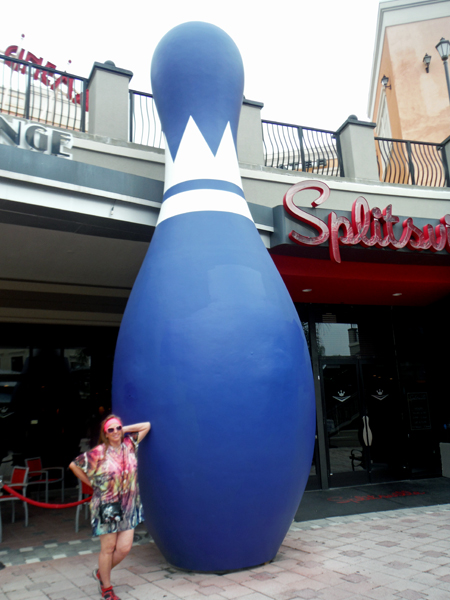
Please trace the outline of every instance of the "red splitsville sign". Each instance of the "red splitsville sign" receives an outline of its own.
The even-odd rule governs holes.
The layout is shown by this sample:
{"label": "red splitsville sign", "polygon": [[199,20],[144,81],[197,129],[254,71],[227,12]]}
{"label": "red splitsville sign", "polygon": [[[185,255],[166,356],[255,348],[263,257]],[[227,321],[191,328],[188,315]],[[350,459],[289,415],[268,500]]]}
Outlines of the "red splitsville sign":
{"label": "red splitsville sign", "polygon": [[395,237],[393,227],[400,221],[399,217],[392,214],[392,205],[388,205],[383,211],[376,207],[370,210],[368,202],[364,197],[360,196],[353,202],[351,220],[344,216],[338,216],[332,211],[328,214],[328,224],[295,205],[294,197],[298,192],[306,190],[314,190],[320,193],[320,197],[311,204],[315,208],[324,203],[330,195],[330,188],[323,182],[310,180],[296,184],[289,189],[284,197],[283,202],[286,211],[294,218],[315,228],[319,234],[314,237],[303,236],[294,230],[289,233],[289,238],[298,245],[313,246],[321,245],[329,240],[330,257],[333,262],[341,263],[339,245],[355,245],[360,244],[365,247],[371,247],[399,249],[407,247],[411,250],[450,251],[450,215],[446,214],[440,219],[440,223],[435,226],[428,224],[421,229],[414,225],[413,218],[407,218],[402,222],[403,230],[399,240]]}

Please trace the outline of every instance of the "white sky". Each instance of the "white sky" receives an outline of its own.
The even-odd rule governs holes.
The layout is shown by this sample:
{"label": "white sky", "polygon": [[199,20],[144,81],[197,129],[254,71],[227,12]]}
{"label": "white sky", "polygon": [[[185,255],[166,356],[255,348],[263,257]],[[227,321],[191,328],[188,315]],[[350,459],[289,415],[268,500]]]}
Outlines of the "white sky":
{"label": "white sky", "polygon": [[52,63],[58,68],[85,77],[89,76],[93,62],[111,60],[119,67],[130,70],[134,73],[130,86],[138,91],[151,92],[149,71],[153,51],[161,37],[174,26],[187,21],[198,20],[210,22],[224,29],[234,40],[242,54],[246,77],[245,98],[265,103],[262,118],[335,131],[352,113],[362,120],[369,120],[366,112],[379,0],[286,0],[279,2],[272,0],[230,0],[220,3],[214,0],[161,0],[157,2],[100,0],[80,0],[73,2],[58,0],[21,0],[6,18],[0,19],[0,49],[4,51],[10,45],[15,44]]}

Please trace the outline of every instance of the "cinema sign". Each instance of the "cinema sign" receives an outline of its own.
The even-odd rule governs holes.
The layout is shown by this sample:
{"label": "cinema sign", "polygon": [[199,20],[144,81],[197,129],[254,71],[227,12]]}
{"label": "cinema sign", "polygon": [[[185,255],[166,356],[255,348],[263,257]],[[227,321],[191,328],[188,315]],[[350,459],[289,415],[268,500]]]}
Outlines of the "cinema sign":
{"label": "cinema sign", "polygon": [[313,227],[319,233],[313,237],[302,235],[294,230],[289,233],[289,238],[297,244],[311,247],[316,246],[329,242],[330,259],[337,263],[341,263],[340,250],[340,245],[361,245],[365,247],[391,248],[397,250],[405,247],[413,251],[430,250],[437,252],[445,250],[450,253],[450,214],[445,214],[438,225],[427,224],[421,229],[416,226],[411,217],[404,219],[402,223],[403,228],[400,237],[396,237],[394,230],[394,225],[400,222],[400,218],[392,214],[392,205],[388,205],[382,212],[378,207],[370,209],[368,202],[364,197],[360,196],[353,202],[351,220],[344,216],[338,216],[332,210],[328,215],[327,223],[297,206],[294,201],[294,196],[301,191],[314,190],[320,193],[319,198],[312,203],[313,209],[322,204],[328,199],[331,190],[325,183],[317,181],[306,181],[293,185],[284,196],[283,202],[285,210],[294,218]]}
{"label": "cinema sign", "polygon": [[2,144],[35,151],[46,154],[72,159],[72,155],[69,151],[72,146],[73,141],[73,137],[71,133],[56,130],[34,123],[13,118],[8,122],[4,117],[0,116],[0,144]]}
{"label": "cinema sign", "polygon": [[[56,65],[48,61],[45,65],[45,70],[36,68],[33,68],[32,74],[33,80],[37,80],[42,84],[54,91],[63,86],[67,86],[67,97],[72,103],[81,104],[81,94],[76,92],[74,88],[76,80],[65,73],[61,74],[56,71]],[[15,45],[10,45],[5,52],[5,56],[22,60],[34,66],[43,66],[43,58],[38,58],[32,53]],[[5,61],[5,64],[13,70],[25,75],[27,72],[27,67],[25,64],[12,61]],[[89,90],[86,90],[86,111],[89,111]]]}

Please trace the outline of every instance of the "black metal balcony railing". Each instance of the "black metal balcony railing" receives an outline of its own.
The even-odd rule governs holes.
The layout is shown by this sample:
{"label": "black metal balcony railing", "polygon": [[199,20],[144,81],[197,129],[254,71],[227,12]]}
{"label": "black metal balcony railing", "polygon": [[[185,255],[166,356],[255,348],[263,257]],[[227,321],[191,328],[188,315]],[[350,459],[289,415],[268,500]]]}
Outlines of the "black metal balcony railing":
{"label": "black metal balcony railing", "polygon": [[164,148],[164,139],[159,118],[152,94],[130,90],[129,94],[130,104],[130,109],[129,114],[130,118],[129,135],[129,141],[132,142],[157,148]]}
{"label": "black metal balcony railing", "polygon": [[61,71],[0,54],[0,112],[6,114],[39,122],[48,125],[70,130],[86,131],[86,118],[88,107],[87,79]]}
{"label": "black metal balcony railing", "polygon": [[375,137],[375,144],[380,181],[391,183],[397,183],[413,185],[436,187],[445,187],[450,185],[444,147],[440,144]]}
{"label": "black metal balcony railing", "polygon": [[262,126],[265,162],[265,166],[298,171],[343,177],[344,173],[338,137],[333,131],[321,130],[284,123],[262,120]]}
{"label": "black metal balcony railing", "polygon": [[[39,122],[48,125],[70,130],[87,131],[89,93],[87,89],[87,79],[48,67],[0,54],[0,113]],[[334,132],[272,121],[262,120],[262,131],[265,166],[332,176],[345,177],[339,136]],[[384,182],[434,187],[450,187],[450,177],[445,150],[442,144],[375,137],[375,146],[380,180]],[[129,141],[161,149],[165,146],[160,122],[152,94],[129,90]]]}

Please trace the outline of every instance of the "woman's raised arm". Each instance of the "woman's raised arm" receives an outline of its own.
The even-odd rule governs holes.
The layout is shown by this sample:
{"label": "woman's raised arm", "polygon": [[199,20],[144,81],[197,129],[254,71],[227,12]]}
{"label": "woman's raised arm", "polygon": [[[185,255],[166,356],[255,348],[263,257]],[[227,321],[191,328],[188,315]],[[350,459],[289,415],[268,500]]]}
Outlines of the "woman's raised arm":
{"label": "woman's raised arm", "polygon": [[123,433],[139,433],[138,442],[141,442],[150,430],[151,426],[151,422],[144,422],[140,423],[130,425],[123,426]]}

